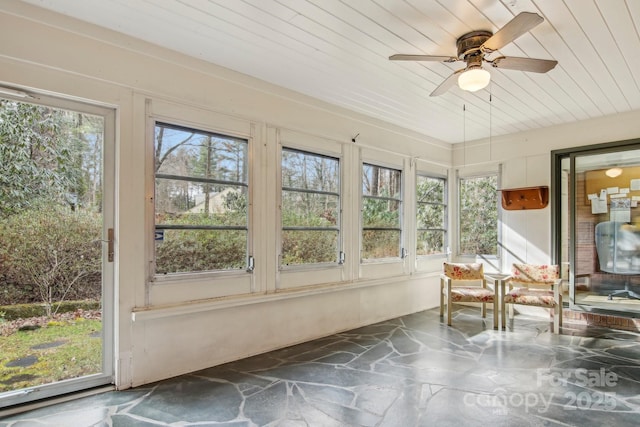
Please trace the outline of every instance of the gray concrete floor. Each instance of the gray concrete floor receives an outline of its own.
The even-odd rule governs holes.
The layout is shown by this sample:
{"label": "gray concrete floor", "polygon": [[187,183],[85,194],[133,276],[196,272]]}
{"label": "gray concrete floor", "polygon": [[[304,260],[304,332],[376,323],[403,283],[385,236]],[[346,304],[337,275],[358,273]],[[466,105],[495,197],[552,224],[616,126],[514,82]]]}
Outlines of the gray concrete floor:
{"label": "gray concrete floor", "polygon": [[0,419],[0,427],[47,426],[285,426],[487,426],[637,426],[640,418],[640,334],[566,323],[560,336],[550,333],[551,324],[545,319],[517,316],[504,331],[492,330],[491,316],[481,320],[478,309],[465,308],[456,310],[452,328],[443,323],[436,310],[421,312],[130,390],[104,393]]}

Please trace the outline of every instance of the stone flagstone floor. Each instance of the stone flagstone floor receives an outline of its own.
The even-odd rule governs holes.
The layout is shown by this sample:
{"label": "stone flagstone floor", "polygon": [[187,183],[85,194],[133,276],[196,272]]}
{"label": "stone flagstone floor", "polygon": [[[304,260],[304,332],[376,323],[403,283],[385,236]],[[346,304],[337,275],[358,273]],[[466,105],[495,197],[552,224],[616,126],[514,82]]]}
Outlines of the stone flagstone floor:
{"label": "stone flagstone floor", "polygon": [[130,390],[108,392],[0,419],[0,427],[49,426],[223,426],[243,427],[262,426],[302,427],[307,426],[510,426],[637,426],[640,418],[640,334],[566,323],[560,336],[550,333],[550,324],[545,319],[517,316],[504,331],[493,330],[490,316],[484,321],[474,307],[456,310],[452,328],[443,323],[436,309],[417,313]]}

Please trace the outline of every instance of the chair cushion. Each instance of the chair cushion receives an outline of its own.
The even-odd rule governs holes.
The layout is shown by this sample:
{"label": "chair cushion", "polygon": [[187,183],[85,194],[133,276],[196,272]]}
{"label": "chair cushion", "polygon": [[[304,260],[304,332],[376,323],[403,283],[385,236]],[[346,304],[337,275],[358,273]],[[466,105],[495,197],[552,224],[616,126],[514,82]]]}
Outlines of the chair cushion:
{"label": "chair cushion", "polygon": [[504,297],[504,302],[525,305],[537,306],[550,308],[556,305],[552,291],[538,290],[532,290],[525,288],[516,288],[507,292]]}
{"label": "chair cushion", "polygon": [[462,264],[460,263],[449,263],[445,262],[443,266],[445,276],[457,280],[482,280],[484,277],[483,269],[483,265],[479,263]]}
{"label": "chair cushion", "polygon": [[[494,302],[494,292],[488,289],[479,287],[453,287],[451,291],[451,302]],[[442,290],[446,294],[447,291],[446,288]]]}
{"label": "chair cushion", "polygon": [[559,265],[543,265],[521,264],[516,264],[514,263],[512,267],[512,272],[511,281],[522,283],[544,283],[553,284],[559,277]]}

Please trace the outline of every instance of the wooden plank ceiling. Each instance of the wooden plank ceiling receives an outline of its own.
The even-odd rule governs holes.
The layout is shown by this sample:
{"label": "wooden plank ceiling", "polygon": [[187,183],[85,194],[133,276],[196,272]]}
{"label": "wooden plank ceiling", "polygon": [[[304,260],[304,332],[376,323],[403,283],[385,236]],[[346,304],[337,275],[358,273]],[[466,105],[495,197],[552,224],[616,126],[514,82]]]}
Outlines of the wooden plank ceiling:
{"label": "wooden plank ceiling", "polygon": [[[158,0],[24,0],[29,3],[80,19],[232,69],[336,105],[416,131],[442,141],[453,143],[545,127],[640,109],[640,0]],[[493,54],[558,60],[558,66],[546,75],[491,68],[492,82],[486,89],[473,93],[454,88],[440,97],[428,96],[447,76],[465,64],[456,63],[388,61],[388,57],[396,53],[456,56],[456,39],[464,33],[475,30],[496,31],[522,11],[539,13],[546,21]]]}

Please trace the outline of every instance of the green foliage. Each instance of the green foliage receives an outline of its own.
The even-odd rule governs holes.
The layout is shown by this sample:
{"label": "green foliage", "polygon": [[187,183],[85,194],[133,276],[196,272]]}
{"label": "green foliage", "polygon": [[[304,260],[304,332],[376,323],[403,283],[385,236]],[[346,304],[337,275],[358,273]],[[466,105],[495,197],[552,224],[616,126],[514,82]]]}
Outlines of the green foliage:
{"label": "green foliage", "polygon": [[0,306],[4,314],[4,320],[12,320],[24,318],[35,317],[46,315],[46,311],[42,304],[17,304],[11,305]]}
{"label": "green foliage", "polygon": [[362,259],[370,259],[396,257],[400,257],[400,231],[392,230],[363,230],[362,255]]}
{"label": "green foliage", "polygon": [[[42,200],[51,200],[75,205],[82,201],[90,186],[86,175],[84,146],[95,126],[101,131],[101,119],[97,122],[93,118],[69,111],[13,101],[0,99],[0,217],[16,213]],[[98,142],[95,134],[92,134],[92,143]],[[92,164],[94,174],[99,166]]]}
{"label": "green foliage", "polygon": [[460,252],[466,254],[497,255],[497,222],[498,218],[497,195],[497,176],[491,176],[477,177],[461,180],[460,189]]}
{"label": "green foliage", "polygon": [[[246,268],[248,240],[248,197],[246,185],[247,177],[247,141],[159,123],[155,129],[155,148],[156,170],[158,175],[169,175],[156,177],[155,225],[164,233],[163,239],[156,242],[155,261],[157,274],[239,269]],[[185,179],[173,179],[171,175],[185,177]]]}
{"label": "green foliage", "polygon": [[246,222],[247,214],[247,197],[246,193],[237,192],[229,191],[224,197],[224,206],[227,211],[231,213],[235,216],[242,218],[244,222]]}
{"label": "green foliage", "polygon": [[[0,318],[3,318],[8,321],[19,319],[26,319],[32,317],[47,316],[47,308],[42,304],[12,304],[8,305],[0,306]],[[73,312],[79,309],[86,310],[95,310],[100,308],[100,302],[96,300],[83,300],[81,301],[64,301],[55,303],[54,311],[58,313],[64,313]]]}
{"label": "green foliage", "polygon": [[363,203],[363,211],[362,215],[364,227],[389,227],[400,228],[400,218],[399,201],[391,201],[368,198],[364,198]]}
{"label": "green foliage", "polygon": [[37,205],[32,208],[24,210],[0,221],[0,241],[4,242],[0,249],[0,256],[8,277],[15,283],[33,285],[41,301],[51,310],[54,303],[68,299],[99,298],[101,290],[101,219],[100,215],[85,211],[73,211],[67,207],[51,205]]}
{"label": "green foliage", "polygon": [[[289,149],[282,149],[282,183],[283,187],[282,198],[282,265],[296,265],[322,263],[336,263],[338,256],[338,233],[335,229],[338,223],[340,199],[338,195],[329,193],[339,193],[339,159]],[[304,228],[316,228],[312,230]]]}
{"label": "green foliage", "polygon": [[400,171],[373,165],[364,164],[362,177],[363,187],[363,196],[362,219],[363,226],[362,237],[362,251],[361,258],[366,259],[396,257],[400,256],[401,198],[401,175]]}
{"label": "green foliage", "polygon": [[246,267],[246,231],[236,230],[165,230],[164,241],[156,243],[156,273],[161,274],[182,272],[220,270],[241,269]]}
{"label": "green foliage", "polygon": [[[179,230],[169,229],[164,231],[164,240],[156,243],[156,273],[161,274],[195,271],[241,269],[246,267],[247,239],[247,230],[219,229],[211,230],[201,229],[197,230],[189,229]],[[163,224],[178,226],[184,225],[195,226],[219,226],[232,225],[240,220],[246,221],[246,214],[241,220],[236,213],[226,214],[205,214],[199,213],[178,215],[173,217],[165,216],[161,219]]]}
{"label": "green foliage", "polygon": [[418,231],[417,236],[417,255],[424,255],[441,254],[445,252],[446,236],[446,231],[442,230],[430,230],[426,231]]}
{"label": "green foliage", "polygon": [[423,176],[418,176],[416,188],[417,210],[416,214],[417,232],[417,243],[416,254],[421,255],[440,254],[445,252],[446,230],[445,179],[441,179]]}
{"label": "green foliage", "polygon": [[[335,218],[331,215],[324,215],[316,213],[304,213],[299,211],[286,209],[282,213],[282,221],[284,226],[326,227],[333,227],[336,225]],[[331,210],[328,214],[332,214]]]}
{"label": "green foliage", "polygon": [[312,230],[303,230],[299,231],[285,230],[282,235],[283,258],[282,263],[288,265],[337,262],[337,239],[338,235],[337,231],[325,230],[318,231]]}

